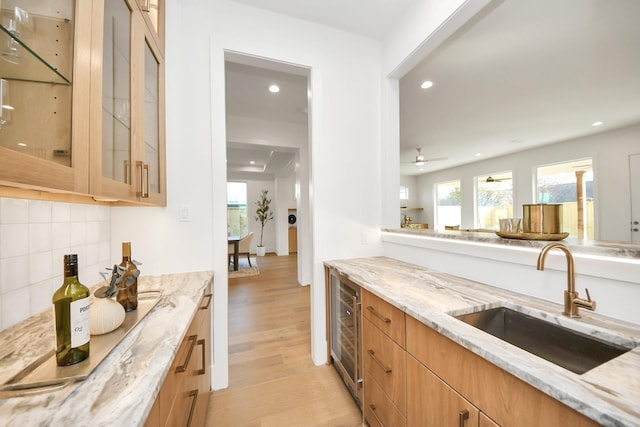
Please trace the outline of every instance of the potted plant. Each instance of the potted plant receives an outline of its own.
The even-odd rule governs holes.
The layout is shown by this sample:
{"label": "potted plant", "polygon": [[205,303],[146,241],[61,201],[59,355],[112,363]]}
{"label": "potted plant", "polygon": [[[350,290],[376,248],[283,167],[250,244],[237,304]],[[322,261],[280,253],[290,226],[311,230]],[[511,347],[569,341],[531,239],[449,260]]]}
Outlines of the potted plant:
{"label": "potted plant", "polygon": [[265,256],[265,248],[263,244],[263,235],[265,224],[269,221],[273,219],[273,213],[270,208],[271,199],[267,198],[268,190],[263,190],[258,200],[255,204],[257,205],[255,220],[261,223],[261,227],[260,240],[259,244],[256,249],[257,256]]}

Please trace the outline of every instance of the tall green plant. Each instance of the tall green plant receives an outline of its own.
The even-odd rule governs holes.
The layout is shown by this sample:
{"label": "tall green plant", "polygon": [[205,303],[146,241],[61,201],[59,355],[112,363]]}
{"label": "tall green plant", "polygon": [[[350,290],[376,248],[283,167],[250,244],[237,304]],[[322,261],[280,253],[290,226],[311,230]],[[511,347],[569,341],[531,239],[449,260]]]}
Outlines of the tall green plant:
{"label": "tall green plant", "polygon": [[261,194],[259,198],[255,203],[257,206],[255,220],[261,223],[261,227],[260,242],[259,246],[263,246],[263,235],[265,224],[269,221],[273,219],[273,213],[270,208],[271,199],[267,198],[268,190],[262,190]]}

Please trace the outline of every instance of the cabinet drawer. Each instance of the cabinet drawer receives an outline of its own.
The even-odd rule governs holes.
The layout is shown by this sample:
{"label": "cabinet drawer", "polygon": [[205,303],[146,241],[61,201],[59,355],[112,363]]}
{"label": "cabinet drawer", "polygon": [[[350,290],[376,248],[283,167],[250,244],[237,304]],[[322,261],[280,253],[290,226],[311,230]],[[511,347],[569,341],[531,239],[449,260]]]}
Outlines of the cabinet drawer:
{"label": "cabinet drawer", "polygon": [[382,389],[370,375],[365,373],[364,380],[364,402],[363,409],[365,419],[371,427],[405,426],[406,422],[404,415],[399,411],[386,395]]}
{"label": "cabinet drawer", "polygon": [[405,364],[406,354],[403,348],[402,348],[376,327],[369,320],[365,319],[363,323],[363,348],[362,355],[364,363],[364,372],[374,379],[402,414],[405,414],[406,401],[405,378]]}
{"label": "cabinet drawer", "polygon": [[513,425],[522,426],[594,426],[598,424],[498,367],[447,338],[408,315],[407,318],[407,351],[454,389],[477,407],[499,425],[509,426]]}
{"label": "cabinet drawer", "polygon": [[478,409],[452,389],[429,370],[412,357],[407,356],[407,387],[410,398],[407,404],[407,425],[412,427],[431,426],[453,426],[478,427],[479,417]]}
{"label": "cabinet drawer", "polygon": [[369,320],[387,335],[402,347],[405,348],[405,315],[402,311],[378,297],[363,289],[362,296],[362,308],[363,316]]}

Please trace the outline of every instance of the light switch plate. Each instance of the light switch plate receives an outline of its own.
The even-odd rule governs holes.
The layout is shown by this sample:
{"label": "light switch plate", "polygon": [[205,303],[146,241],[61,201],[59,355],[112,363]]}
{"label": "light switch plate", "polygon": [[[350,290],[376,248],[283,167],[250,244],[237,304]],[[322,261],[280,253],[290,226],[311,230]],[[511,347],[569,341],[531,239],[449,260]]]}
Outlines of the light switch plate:
{"label": "light switch plate", "polygon": [[183,206],[179,207],[179,221],[182,222],[190,222],[191,220],[191,208],[188,206]]}

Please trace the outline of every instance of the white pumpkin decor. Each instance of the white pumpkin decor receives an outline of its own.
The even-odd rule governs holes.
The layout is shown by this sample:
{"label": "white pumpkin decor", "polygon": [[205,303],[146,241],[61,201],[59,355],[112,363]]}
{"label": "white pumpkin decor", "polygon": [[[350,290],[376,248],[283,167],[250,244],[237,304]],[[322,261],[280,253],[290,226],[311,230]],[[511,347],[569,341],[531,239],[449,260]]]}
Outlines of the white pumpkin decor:
{"label": "white pumpkin decor", "polygon": [[118,328],[124,321],[126,313],[122,305],[116,301],[108,297],[104,298],[93,298],[90,307],[90,331],[91,335],[100,335],[108,333]]}

